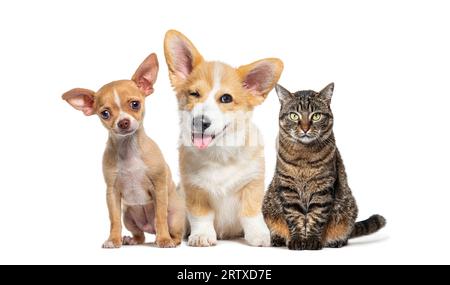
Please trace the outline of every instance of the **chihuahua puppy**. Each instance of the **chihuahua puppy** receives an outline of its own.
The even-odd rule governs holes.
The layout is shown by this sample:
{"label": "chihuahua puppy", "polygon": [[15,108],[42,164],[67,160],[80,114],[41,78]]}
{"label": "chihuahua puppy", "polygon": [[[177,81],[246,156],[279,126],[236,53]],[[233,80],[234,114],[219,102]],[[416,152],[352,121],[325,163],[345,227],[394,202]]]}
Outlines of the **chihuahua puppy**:
{"label": "chihuahua puppy", "polygon": [[[103,243],[103,248],[117,248],[122,245],[134,245],[144,243],[145,239],[144,232],[156,234],[156,243],[158,247],[174,247],[180,244],[184,230],[185,216],[184,202],[178,194],[169,169],[160,150],[154,141],[147,136],[142,125],[145,111],[144,104],[145,98],[154,92],[153,86],[156,80],[159,66],[156,54],[151,54],[144,61],[137,70],[131,80],[114,81],[105,85],[96,92],[86,89],[76,88],[65,93],[62,97],[73,107],[88,116],[97,114],[103,124],[109,132],[109,137],[103,159],[103,171],[107,189],[107,203],[111,225],[109,238]],[[121,215],[122,211],[124,225],[132,233],[132,237],[126,236],[122,237],[122,228]]]}

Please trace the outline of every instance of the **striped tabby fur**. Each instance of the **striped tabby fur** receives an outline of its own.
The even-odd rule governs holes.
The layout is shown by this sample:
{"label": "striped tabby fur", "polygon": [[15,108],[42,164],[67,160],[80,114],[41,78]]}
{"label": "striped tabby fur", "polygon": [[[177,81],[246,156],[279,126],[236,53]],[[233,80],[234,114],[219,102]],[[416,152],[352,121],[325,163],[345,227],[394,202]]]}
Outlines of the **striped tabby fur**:
{"label": "striped tabby fur", "polygon": [[348,239],[372,233],[385,226],[385,219],[381,216],[375,215],[364,221],[355,223],[357,215],[357,205],[349,187],[343,162],[336,146],[333,131],[333,116],[330,106],[334,86],[332,82],[319,93],[310,90],[291,93],[280,85],[275,88],[282,104],[279,119],[278,154],[275,174],[264,199],[263,214],[266,222],[271,232],[271,242],[273,246],[286,246],[290,249],[297,250],[317,250],[323,247],[341,247],[347,244]]}

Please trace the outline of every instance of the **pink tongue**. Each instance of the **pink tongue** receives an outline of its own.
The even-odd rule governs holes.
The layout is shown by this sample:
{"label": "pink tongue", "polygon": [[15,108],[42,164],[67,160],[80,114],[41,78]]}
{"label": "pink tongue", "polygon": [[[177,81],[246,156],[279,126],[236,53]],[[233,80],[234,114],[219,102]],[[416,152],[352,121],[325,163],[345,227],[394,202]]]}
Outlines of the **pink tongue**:
{"label": "pink tongue", "polygon": [[203,149],[207,148],[209,144],[210,144],[212,140],[212,136],[208,136],[204,135],[206,136],[196,136],[193,138],[193,142],[195,146],[199,149]]}

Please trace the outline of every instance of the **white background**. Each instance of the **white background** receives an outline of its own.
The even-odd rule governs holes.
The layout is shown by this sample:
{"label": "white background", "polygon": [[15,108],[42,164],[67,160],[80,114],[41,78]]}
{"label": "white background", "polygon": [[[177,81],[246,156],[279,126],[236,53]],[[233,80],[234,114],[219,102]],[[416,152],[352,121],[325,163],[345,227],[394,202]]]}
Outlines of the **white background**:
{"label": "white background", "polygon": [[[449,135],[448,121],[450,60],[448,1],[254,1],[0,1],[0,193],[0,264],[117,264],[352,264],[449,263]],[[333,80],[336,84],[332,107],[335,114],[335,135],[346,165],[350,183],[360,208],[360,219],[375,213],[383,214],[388,219],[388,226],[377,234],[351,241],[349,246],[341,249],[327,249],[317,252],[296,252],[275,248],[252,248],[239,241],[220,242],[215,248],[189,248],[184,244],[178,249],[159,249],[149,245],[109,250],[99,248],[110,232],[100,160],[108,134],[96,117],[84,117],[59,98],[63,92],[75,87],[97,89],[111,80],[130,78],[137,67],[150,52],[157,52],[160,62],[160,71],[155,93],[147,99],[146,131],[159,144],[178,182],[177,153],[178,121],[176,101],[168,80],[168,73],[163,54],[163,39],[166,29],[179,29],[191,39],[206,59],[223,61],[236,66],[266,57],[280,57],[286,64],[280,83],[292,91],[300,89],[320,89]],[[274,142],[277,131],[278,99],[273,91],[264,104],[256,110],[254,120],[263,132],[266,143],[267,182],[271,180],[275,158]]]}

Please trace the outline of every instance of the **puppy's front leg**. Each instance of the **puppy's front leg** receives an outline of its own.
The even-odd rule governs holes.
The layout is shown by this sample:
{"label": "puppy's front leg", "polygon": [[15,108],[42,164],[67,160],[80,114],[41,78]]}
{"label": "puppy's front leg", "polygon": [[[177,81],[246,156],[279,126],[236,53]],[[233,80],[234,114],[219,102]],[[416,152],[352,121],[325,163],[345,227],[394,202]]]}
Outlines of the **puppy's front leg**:
{"label": "puppy's front leg", "polygon": [[156,243],[158,247],[167,248],[171,248],[176,246],[170,235],[168,225],[168,191],[167,182],[163,175],[153,180],[155,188],[154,194],[155,198],[155,213],[156,235]]}
{"label": "puppy's front leg", "polygon": [[185,189],[186,197],[186,204],[188,211],[188,218],[191,228],[191,232],[188,241],[188,246],[203,247],[213,246],[217,244],[217,236],[214,227],[214,212],[211,207],[208,200],[208,194],[202,190],[193,188]]}
{"label": "puppy's front leg", "polygon": [[262,215],[262,204],[264,193],[264,180],[261,178],[248,183],[241,191],[242,195],[241,198],[242,204],[240,221],[244,231],[246,241],[253,246],[270,246],[270,233]]}
{"label": "puppy's front leg", "polygon": [[103,244],[103,248],[119,248],[122,244],[122,238],[121,234],[122,230],[121,217],[121,197],[119,191],[113,187],[108,186],[107,191],[107,204],[109,213],[110,223],[110,235],[108,239]]}

